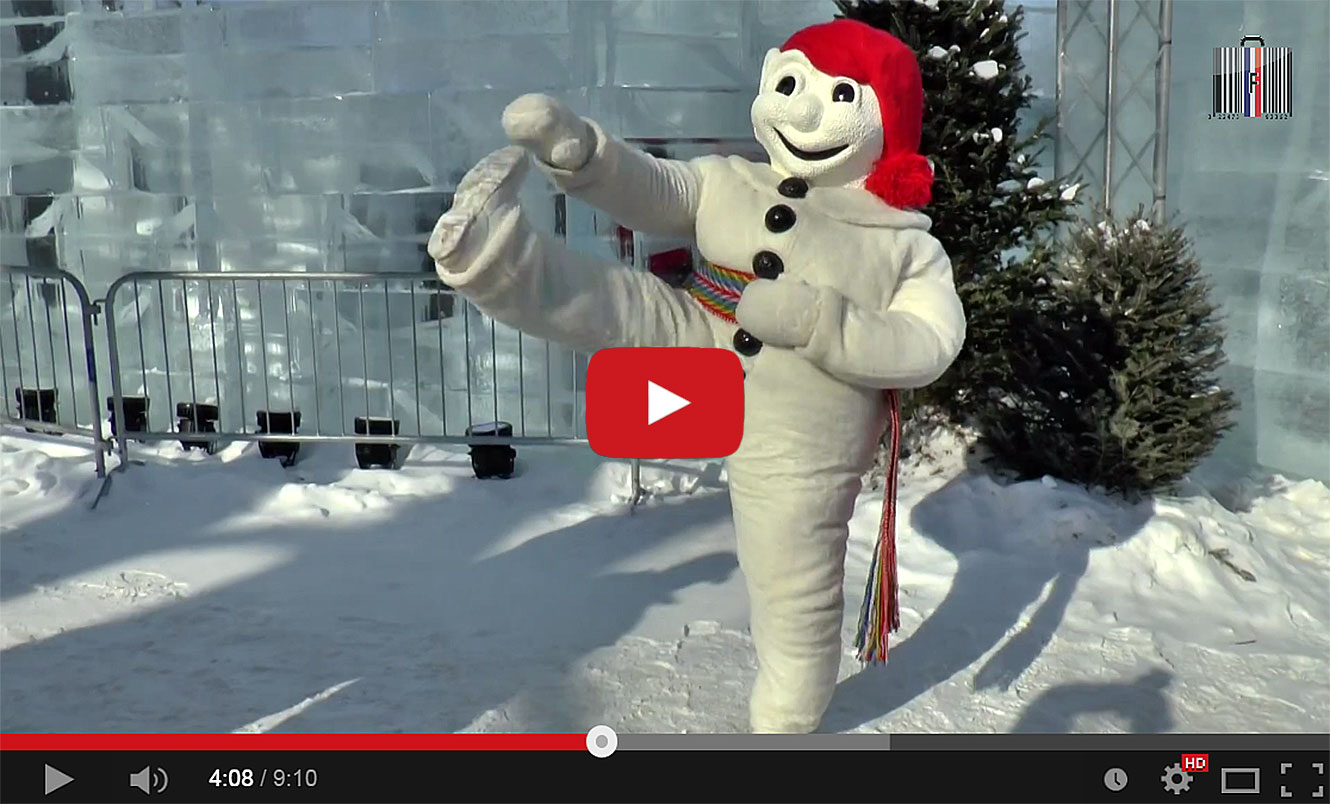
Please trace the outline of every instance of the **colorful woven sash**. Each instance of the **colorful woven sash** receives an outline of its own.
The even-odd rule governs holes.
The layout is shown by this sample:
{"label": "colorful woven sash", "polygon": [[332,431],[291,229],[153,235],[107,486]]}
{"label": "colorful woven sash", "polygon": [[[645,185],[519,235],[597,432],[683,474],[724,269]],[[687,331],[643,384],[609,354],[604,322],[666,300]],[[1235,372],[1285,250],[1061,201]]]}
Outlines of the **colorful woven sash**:
{"label": "colorful woven sash", "polygon": [[754,274],[724,267],[704,260],[690,274],[684,288],[710,312],[731,323],[735,323],[734,313],[743,290],[749,282],[756,278]]}
{"label": "colorful woven sash", "polygon": [[868,663],[886,663],[888,654],[888,634],[897,630],[900,624],[898,572],[895,533],[897,493],[901,427],[899,393],[894,388],[884,391],[888,404],[888,422],[889,450],[883,509],[878,537],[875,546],[855,643],[860,661]]}
{"label": "colorful woven sash", "polygon": [[[886,663],[888,651],[888,634],[899,628],[898,578],[895,533],[900,434],[901,428],[899,394],[895,389],[884,390],[888,406],[887,428],[890,441],[883,511],[861,611],[856,643],[860,660],[867,663]],[[684,287],[706,310],[730,323],[736,323],[735,311],[745,286],[756,278],[754,274],[723,267],[703,260],[691,273]]]}

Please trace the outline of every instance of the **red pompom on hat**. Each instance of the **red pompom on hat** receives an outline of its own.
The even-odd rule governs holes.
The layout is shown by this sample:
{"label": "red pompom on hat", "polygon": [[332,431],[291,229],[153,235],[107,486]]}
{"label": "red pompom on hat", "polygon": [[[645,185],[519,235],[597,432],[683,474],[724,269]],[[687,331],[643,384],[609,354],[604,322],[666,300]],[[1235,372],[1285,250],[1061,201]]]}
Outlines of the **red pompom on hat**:
{"label": "red pompom on hat", "polygon": [[910,48],[889,33],[854,20],[840,19],[811,26],[796,32],[782,47],[782,51],[801,51],[817,69],[829,75],[850,78],[873,89],[880,107],[884,134],[883,153],[866,179],[866,189],[893,207],[908,209],[924,207],[930,202],[933,172],[927,160],[918,154],[922,128],[923,96],[921,76],[917,60]]}

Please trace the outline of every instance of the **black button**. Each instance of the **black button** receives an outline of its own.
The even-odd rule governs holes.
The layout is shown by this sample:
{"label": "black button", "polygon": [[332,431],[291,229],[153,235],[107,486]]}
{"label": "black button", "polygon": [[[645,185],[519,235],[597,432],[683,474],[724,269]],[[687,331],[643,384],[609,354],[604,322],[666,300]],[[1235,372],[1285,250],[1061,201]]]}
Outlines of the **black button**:
{"label": "black button", "polygon": [[778,192],[784,197],[797,199],[805,197],[809,188],[807,183],[804,179],[797,177],[790,177],[781,181],[778,186]]}
{"label": "black button", "polygon": [[776,233],[787,231],[794,225],[796,218],[794,211],[788,206],[781,204],[777,204],[768,209],[764,219],[766,228],[770,231]]}
{"label": "black button", "polygon": [[758,353],[762,347],[762,342],[742,328],[736,331],[733,341],[734,347],[737,352],[745,356],[752,356]]}
{"label": "black button", "polygon": [[774,279],[783,272],[783,262],[779,256],[773,252],[766,250],[756,252],[752,263],[754,272],[759,278],[768,279]]}

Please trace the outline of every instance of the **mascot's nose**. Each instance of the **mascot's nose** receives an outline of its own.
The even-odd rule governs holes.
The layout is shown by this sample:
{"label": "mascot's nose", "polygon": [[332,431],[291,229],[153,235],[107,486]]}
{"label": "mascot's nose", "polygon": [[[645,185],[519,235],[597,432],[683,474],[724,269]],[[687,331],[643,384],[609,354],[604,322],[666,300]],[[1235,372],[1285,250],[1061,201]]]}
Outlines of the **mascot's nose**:
{"label": "mascot's nose", "polygon": [[789,123],[803,133],[811,133],[819,128],[823,110],[822,103],[810,92],[802,92],[788,103],[786,111]]}

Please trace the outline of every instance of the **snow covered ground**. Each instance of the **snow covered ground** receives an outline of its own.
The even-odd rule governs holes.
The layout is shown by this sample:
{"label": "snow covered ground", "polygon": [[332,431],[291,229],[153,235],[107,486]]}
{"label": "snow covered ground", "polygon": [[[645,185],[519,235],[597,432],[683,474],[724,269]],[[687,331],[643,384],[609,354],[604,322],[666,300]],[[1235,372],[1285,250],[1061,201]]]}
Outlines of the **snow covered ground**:
{"label": "snow covered ground", "polygon": [[[521,448],[517,478],[476,481],[463,449],[417,448],[401,472],[355,470],[349,444],[305,448],[302,462],[288,470],[239,444],[210,457],[168,444],[135,452],[146,463],[116,475],[108,496],[90,511],[99,483],[81,443],[8,430],[0,438],[0,727],[4,731],[312,731],[316,732],[581,731],[598,722],[629,732],[723,732],[743,730],[753,656],[720,466],[680,462],[645,467],[653,498],[631,514],[625,500],[628,466],[577,448]],[[846,659],[826,729],[842,731],[1254,731],[1330,731],[1330,488],[1258,477],[1215,496],[1199,491],[1131,506],[1048,480],[1006,484],[975,468],[962,445],[941,439],[905,466],[901,493],[903,621],[886,668],[861,669],[848,650],[881,505],[879,492],[866,489],[855,517],[847,577]]]}

